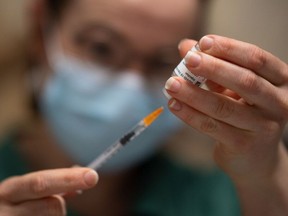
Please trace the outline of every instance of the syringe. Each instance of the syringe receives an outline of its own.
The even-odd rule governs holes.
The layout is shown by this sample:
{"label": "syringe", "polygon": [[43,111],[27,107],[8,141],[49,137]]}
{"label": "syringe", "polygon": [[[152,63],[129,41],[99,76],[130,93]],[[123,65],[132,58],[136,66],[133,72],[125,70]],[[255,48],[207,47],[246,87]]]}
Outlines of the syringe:
{"label": "syringe", "polygon": [[115,154],[128,143],[134,139],[138,136],[150,125],[154,122],[163,111],[164,107],[160,107],[145,117],[137,124],[127,133],[121,138],[113,144],[106,149],[103,153],[88,165],[87,167],[97,170],[110,158]]}

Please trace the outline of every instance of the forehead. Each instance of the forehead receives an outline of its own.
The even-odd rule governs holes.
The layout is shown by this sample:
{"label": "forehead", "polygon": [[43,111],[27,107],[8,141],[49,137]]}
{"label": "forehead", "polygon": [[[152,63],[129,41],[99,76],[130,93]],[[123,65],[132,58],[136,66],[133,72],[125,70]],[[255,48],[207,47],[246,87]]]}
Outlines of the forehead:
{"label": "forehead", "polygon": [[[83,0],[79,1],[74,1],[67,9],[64,13],[64,19],[66,24],[73,28],[80,27],[88,23],[106,24],[118,31],[128,39],[132,43],[138,46],[143,45],[148,46],[153,46],[153,43],[161,44],[165,45],[173,41],[176,43],[184,37],[189,37],[193,29],[194,22],[197,15],[198,0]],[[140,40],[142,43],[138,44]]]}

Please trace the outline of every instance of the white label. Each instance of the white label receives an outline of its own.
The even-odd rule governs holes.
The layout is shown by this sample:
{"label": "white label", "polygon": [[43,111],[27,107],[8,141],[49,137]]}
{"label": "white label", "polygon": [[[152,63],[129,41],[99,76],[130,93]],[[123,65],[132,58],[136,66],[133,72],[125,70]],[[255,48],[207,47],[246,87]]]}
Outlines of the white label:
{"label": "white label", "polygon": [[190,72],[186,66],[184,58],[174,70],[173,75],[175,75],[181,77],[186,80],[191,82],[195,85],[200,86],[206,81],[206,78],[199,76],[197,76]]}

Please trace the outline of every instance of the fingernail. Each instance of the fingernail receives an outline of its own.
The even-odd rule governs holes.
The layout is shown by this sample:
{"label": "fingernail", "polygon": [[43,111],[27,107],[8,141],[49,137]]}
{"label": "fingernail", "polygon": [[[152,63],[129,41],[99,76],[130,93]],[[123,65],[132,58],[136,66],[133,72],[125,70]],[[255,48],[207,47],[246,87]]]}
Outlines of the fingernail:
{"label": "fingernail", "polygon": [[179,111],[182,109],[182,106],[177,100],[173,99],[169,102],[169,107],[174,110]]}
{"label": "fingernail", "polygon": [[192,47],[191,51],[198,52],[196,51],[201,52],[200,46],[198,41],[195,46]]}
{"label": "fingernail", "polygon": [[189,51],[185,57],[185,61],[186,65],[190,66],[191,67],[195,67],[199,66],[199,65],[201,61],[201,57],[198,53],[191,51]]}
{"label": "fingernail", "polygon": [[170,91],[176,93],[180,90],[181,86],[181,84],[176,78],[172,77],[170,77],[167,81],[165,85],[165,89]]}
{"label": "fingernail", "polygon": [[162,91],[165,96],[168,100],[172,98],[171,97],[167,91],[166,88],[163,88]]}
{"label": "fingernail", "polygon": [[181,40],[178,45],[178,50],[180,50],[182,46],[183,42],[184,42],[189,39],[185,38]]}
{"label": "fingernail", "polygon": [[91,171],[87,171],[84,175],[84,179],[87,185],[89,186],[93,186],[97,183],[98,177],[97,173],[93,170],[89,170]]}
{"label": "fingernail", "polygon": [[199,44],[200,44],[201,51],[206,51],[210,49],[213,45],[214,41],[211,37],[205,36],[200,40]]}

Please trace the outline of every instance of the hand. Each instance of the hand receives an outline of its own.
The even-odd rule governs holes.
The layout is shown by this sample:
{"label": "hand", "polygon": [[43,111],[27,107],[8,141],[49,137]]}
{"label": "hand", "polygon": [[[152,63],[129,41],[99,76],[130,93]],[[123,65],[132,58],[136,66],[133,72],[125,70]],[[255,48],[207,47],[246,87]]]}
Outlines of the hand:
{"label": "hand", "polygon": [[[189,52],[185,59],[189,70],[196,75],[208,78],[207,84],[211,91],[199,88],[178,77],[169,78],[166,84],[167,92],[173,97],[169,102],[170,110],[177,116],[195,129],[212,137],[217,141],[214,152],[215,160],[219,165],[234,181],[240,191],[244,188],[264,188],[274,192],[284,185],[284,181],[288,182],[288,159],[286,150],[280,141],[282,133],[288,117],[288,65],[271,54],[253,45],[235,40],[214,35],[202,37],[199,43],[202,52]],[[184,56],[196,42],[191,40],[186,40],[180,44],[180,52]],[[286,186],[285,199],[288,205],[288,191]],[[278,198],[284,194],[277,193]],[[263,191],[258,194],[263,195]]]}
{"label": "hand", "polygon": [[0,185],[0,209],[1,215],[10,216],[30,216],[45,215],[58,216],[66,215],[65,201],[62,195],[68,193],[86,189],[93,187],[98,182],[98,177],[95,171],[87,168],[71,168],[69,169],[59,169],[35,172],[21,176],[12,177],[4,181]]}

